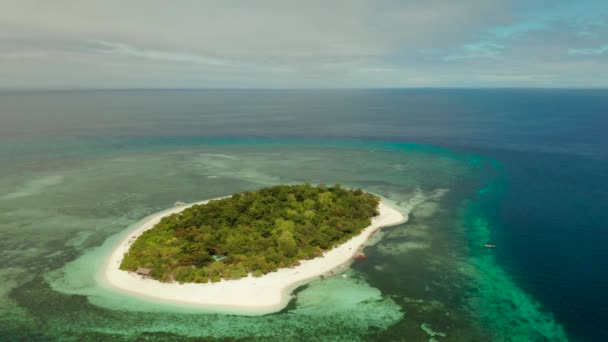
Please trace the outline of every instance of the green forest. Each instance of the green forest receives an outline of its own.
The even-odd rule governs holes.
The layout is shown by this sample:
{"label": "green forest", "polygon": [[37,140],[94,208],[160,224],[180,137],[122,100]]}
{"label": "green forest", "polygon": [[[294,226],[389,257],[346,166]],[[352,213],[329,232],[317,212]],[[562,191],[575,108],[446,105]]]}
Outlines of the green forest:
{"label": "green forest", "polygon": [[165,282],[192,282],[201,283],[246,277],[249,273],[258,276],[286,267],[297,266],[300,260],[311,259],[359,234],[363,229],[371,224],[371,218],[378,215],[379,198],[359,189],[345,189],[339,185],[329,186],[321,185],[317,186],[305,185],[278,185],[251,192],[244,192],[200,205],[195,205],[181,212],[165,217],[155,226],[136,239],[123,259],[120,269],[134,271],[140,267],[151,268],[150,277]]}

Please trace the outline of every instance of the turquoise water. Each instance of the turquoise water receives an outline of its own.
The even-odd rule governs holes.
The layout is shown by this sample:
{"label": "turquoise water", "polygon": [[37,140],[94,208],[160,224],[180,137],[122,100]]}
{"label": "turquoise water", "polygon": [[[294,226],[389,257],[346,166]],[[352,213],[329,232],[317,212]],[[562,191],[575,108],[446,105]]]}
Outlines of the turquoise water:
{"label": "turquoise water", "polygon": [[[108,139],[78,138],[20,142],[3,146],[2,157],[13,161],[0,178],[0,228],[2,232],[0,315],[3,337],[10,339],[110,340],[140,338],[154,340],[199,338],[216,339],[232,338],[324,340],[411,340],[464,341],[481,340],[512,341],[535,340],[567,340],[563,327],[531,296],[522,290],[497,262],[493,252],[481,246],[494,238],[492,224],[481,208],[501,197],[502,170],[499,164],[482,156],[430,146],[376,141],[300,139],[196,139],[132,138]],[[348,278],[334,277],[313,282],[297,290],[295,297],[286,309],[279,313],[257,317],[218,314],[126,296],[101,286],[95,279],[102,261],[122,232],[146,216],[172,206],[176,200],[192,202],[275,184],[302,182],[340,184],[378,193],[413,213],[409,223],[385,230],[365,251],[371,258],[353,263]]]}
{"label": "turquoise water", "polygon": [[[387,89],[383,90],[235,90],[0,92],[0,340],[128,340],[233,339],[257,340],[297,338],[304,340],[517,341],[607,341],[608,235],[608,183],[605,178],[608,173],[608,90],[526,89],[463,90],[447,89]],[[408,224],[385,230],[366,251],[370,258],[352,265],[349,279],[330,279],[303,287],[284,313],[255,318],[211,314],[137,300],[103,289],[95,280],[97,268],[115,238],[144,217],[170,207],[176,200],[194,201],[273,184],[306,181],[359,186],[395,200],[414,212]],[[479,246],[489,241],[499,246],[492,251]]]}

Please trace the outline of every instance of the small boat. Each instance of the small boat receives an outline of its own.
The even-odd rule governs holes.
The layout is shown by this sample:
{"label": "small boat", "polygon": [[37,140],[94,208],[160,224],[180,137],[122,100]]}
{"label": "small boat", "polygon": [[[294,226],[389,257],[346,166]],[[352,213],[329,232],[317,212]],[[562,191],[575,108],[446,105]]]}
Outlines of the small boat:
{"label": "small boat", "polygon": [[357,253],[354,257],[354,258],[359,259],[367,259],[367,256],[365,254],[361,253]]}
{"label": "small boat", "polygon": [[494,244],[488,243],[483,245],[485,246],[483,247],[488,248],[496,248],[496,245]]}
{"label": "small boat", "polygon": [[181,206],[186,205],[186,203],[181,201],[176,201],[174,204],[174,206]]}
{"label": "small boat", "polygon": [[341,277],[345,279],[349,277],[348,276],[347,274],[342,274]]}

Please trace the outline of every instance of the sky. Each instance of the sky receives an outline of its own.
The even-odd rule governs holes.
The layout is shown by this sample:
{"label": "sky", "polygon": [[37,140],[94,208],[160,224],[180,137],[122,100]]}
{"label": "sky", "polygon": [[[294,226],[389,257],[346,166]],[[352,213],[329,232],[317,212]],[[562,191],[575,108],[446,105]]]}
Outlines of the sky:
{"label": "sky", "polygon": [[374,0],[322,1],[260,0],[256,1],[158,0],[111,0],[99,1],[77,0],[0,0],[0,89],[178,88],[348,88],[427,87],[608,87],[608,0],[457,0]]}

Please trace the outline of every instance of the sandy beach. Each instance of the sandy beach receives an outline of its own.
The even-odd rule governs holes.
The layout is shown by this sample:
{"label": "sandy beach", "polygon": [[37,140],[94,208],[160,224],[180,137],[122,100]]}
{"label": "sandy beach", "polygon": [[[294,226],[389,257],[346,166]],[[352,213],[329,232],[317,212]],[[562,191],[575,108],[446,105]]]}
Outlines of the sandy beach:
{"label": "sandy beach", "polygon": [[119,266],[125,254],[138,236],[155,225],[164,217],[181,211],[195,204],[202,204],[209,201],[202,201],[158,213],[147,218],[136,226],[112,251],[103,271],[102,281],[113,288],[150,299],[198,307],[215,311],[254,315],[271,313],[283,309],[292,297],[291,292],[299,286],[344,265],[348,264],[359,250],[378,229],[399,224],[407,221],[407,217],[382,201],[379,205],[379,215],[372,219],[372,223],[359,234],[338,247],[328,251],[322,256],[313,259],[301,261],[299,266],[291,268],[284,268],[257,278],[251,276],[236,280],[222,280],[221,282],[200,284],[194,283],[165,283],[143,277],[134,273],[120,270]]}

